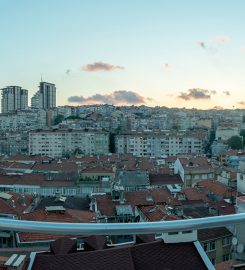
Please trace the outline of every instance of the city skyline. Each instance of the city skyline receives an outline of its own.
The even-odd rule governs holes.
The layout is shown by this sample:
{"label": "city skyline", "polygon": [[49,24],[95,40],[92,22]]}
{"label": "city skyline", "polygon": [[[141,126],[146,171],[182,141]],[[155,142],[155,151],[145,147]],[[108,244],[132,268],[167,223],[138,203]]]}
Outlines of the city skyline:
{"label": "city skyline", "polygon": [[[100,103],[108,103],[116,105],[137,105],[177,107],[208,109],[215,107],[231,108],[245,108],[244,80],[245,42],[242,30],[245,20],[242,13],[245,4],[242,0],[231,3],[220,1],[201,1],[197,3],[191,0],[180,3],[176,1],[155,1],[151,3],[136,1],[116,4],[110,1],[88,3],[61,1],[46,1],[38,2],[9,0],[0,2],[1,26],[1,34],[5,42],[0,43],[1,59],[1,88],[11,85],[18,85],[29,90],[29,97],[34,95],[42,73],[43,81],[55,83],[57,90],[57,105],[72,105]],[[12,14],[10,21],[8,14]]]}

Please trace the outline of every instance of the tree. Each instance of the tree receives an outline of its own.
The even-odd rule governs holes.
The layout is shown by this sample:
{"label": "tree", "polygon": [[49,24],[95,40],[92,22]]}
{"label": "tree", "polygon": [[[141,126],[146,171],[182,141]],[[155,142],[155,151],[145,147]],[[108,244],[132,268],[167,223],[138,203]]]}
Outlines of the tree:
{"label": "tree", "polygon": [[65,119],[70,120],[83,119],[81,117],[73,115],[69,116]]}
{"label": "tree", "polygon": [[59,114],[55,117],[54,121],[54,125],[58,125],[60,123],[64,120],[64,116],[60,114]]}
{"label": "tree", "polygon": [[227,140],[227,144],[232,148],[230,149],[238,150],[243,148],[243,144],[242,140],[240,136],[233,136]]}

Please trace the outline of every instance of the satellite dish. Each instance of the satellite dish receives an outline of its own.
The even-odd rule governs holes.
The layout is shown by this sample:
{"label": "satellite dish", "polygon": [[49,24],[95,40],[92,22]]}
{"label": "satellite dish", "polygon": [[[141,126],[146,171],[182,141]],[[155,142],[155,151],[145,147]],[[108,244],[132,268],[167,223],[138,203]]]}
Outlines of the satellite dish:
{"label": "satellite dish", "polygon": [[233,237],[232,240],[232,245],[234,245],[234,246],[238,244],[238,239],[235,237]]}
{"label": "satellite dish", "polygon": [[238,244],[237,248],[237,252],[240,253],[242,253],[244,250],[244,246],[241,242],[240,244]]}

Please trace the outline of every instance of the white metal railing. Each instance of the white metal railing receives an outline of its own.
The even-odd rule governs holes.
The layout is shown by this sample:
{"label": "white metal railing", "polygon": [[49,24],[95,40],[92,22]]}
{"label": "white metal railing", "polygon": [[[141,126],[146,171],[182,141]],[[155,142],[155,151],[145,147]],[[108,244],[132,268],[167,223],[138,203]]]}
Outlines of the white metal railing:
{"label": "white metal railing", "polygon": [[153,233],[158,234],[168,232],[185,231],[199,229],[219,227],[237,224],[245,223],[245,213],[232,215],[220,216],[202,218],[181,220],[169,221],[150,222],[128,223],[67,223],[47,222],[29,221],[0,218],[0,230],[22,232],[43,233],[50,234],[89,235],[119,235],[142,234],[148,234]]}

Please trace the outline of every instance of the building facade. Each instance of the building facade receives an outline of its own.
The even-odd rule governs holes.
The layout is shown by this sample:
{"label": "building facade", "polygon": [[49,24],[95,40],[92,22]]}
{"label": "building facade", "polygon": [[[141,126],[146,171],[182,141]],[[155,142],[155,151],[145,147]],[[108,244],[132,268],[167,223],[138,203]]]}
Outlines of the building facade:
{"label": "building facade", "polygon": [[203,133],[203,136],[199,136],[199,134],[195,133],[182,133],[160,132],[144,132],[140,133],[134,132],[129,133],[117,135],[115,137],[115,148],[117,153],[128,154],[132,154],[139,157],[152,157],[173,156],[180,153],[192,153],[199,154],[204,153],[204,149],[206,144],[206,137]]}
{"label": "building facade", "polygon": [[105,132],[96,131],[78,130],[52,130],[46,131],[33,131],[29,133],[29,155],[45,155],[51,157],[60,157],[75,153],[76,152],[80,154],[90,155],[97,154],[105,154],[109,152],[109,134]]}
{"label": "building facade", "polygon": [[55,108],[56,106],[56,89],[55,84],[50,83],[46,82],[40,82],[39,89],[39,91],[32,97],[31,104],[32,108],[41,108],[46,109]]}
{"label": "building facade", "polygon": [[2,92],[1,109],[2,113],[7,113],[12,112],[18,110],[23,110],[28,108],[28,90],[22,88],[18,86],[9,86],[0,90],[2,90]]}

